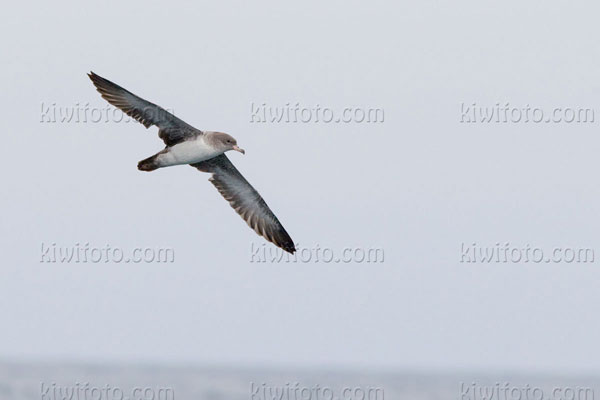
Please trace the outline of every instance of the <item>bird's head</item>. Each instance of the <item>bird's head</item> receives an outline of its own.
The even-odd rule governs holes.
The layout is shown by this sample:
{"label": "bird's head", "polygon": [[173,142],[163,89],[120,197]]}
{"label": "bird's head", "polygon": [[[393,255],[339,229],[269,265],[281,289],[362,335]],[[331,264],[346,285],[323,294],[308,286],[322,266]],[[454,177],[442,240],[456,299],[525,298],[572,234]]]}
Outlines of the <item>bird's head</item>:
{"label": "bird's head", "polygon": [[228,134],[221,132],[207,132],[207,134],[210,138],[211,144],[216,148],[225,152],[230,150],[234,150],[239,152],[245,155],[245,150],[238,147],[236,139]]}

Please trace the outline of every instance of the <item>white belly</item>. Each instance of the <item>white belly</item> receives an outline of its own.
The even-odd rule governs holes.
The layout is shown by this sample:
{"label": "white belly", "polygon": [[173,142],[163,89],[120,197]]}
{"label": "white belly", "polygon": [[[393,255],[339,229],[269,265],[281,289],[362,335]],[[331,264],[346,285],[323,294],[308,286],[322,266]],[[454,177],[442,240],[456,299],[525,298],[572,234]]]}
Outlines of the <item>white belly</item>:
{"label": "white belly", "polygon": [[164,153],[159,155],[157,159],[160,166],[163,167],[174,165],[191,164],[207,160],[212,158],[222,153],[222,152],[214,150],[212,147],[206,144],[201,136],[194,140],[190,140],[179,143],[171,147]]}

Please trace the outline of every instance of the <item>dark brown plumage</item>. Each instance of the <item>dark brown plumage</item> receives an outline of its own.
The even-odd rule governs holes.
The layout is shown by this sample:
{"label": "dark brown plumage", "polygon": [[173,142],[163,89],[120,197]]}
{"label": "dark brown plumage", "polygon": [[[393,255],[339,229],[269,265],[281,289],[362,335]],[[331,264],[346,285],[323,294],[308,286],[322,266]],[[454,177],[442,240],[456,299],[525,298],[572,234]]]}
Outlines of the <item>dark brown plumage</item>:
{"label": "dark brown plumage", "polygon": [[256,233],[288,252],[295,253],[295,247],[292,239],[257,191],[250,185],[224,153],[209,160],[190,165],[203,172],[213,173],[209,180],[229,203],[234,210],[239,214]]}
{"label": "dark brown plumage", "polygon": [[147,128],[155,124],[159,129],[159,136],[167,146],[171,146],[201,134],[201,131],[191,126],[159,106],[143,99],[130,92],[118,85],[90,71],[88,75],[98,91],[104,99],[144,125]]}

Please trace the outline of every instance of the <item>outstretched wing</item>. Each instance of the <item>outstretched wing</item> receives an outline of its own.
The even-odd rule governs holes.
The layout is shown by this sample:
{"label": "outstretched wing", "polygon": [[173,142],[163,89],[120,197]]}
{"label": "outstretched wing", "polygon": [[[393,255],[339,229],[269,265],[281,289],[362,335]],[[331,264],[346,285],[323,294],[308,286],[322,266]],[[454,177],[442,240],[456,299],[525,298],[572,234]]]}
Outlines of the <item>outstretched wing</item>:
{"label": "outstretched wing", "polygon": [[98,91],[104,99],[141,123],[148,129],[152,124],[159,128],[159,137],[164,141],[167,146],[171,146],[182,141],[202,133],[201,131],[191,126],[159,106],[147,101],[106,79],[92,72],[88,75]]}
{"label": "outstretched wing", "polygon": [[222,195],[255,232],[284,250],[293,254],[296,250],[293,241],[261,196],[248,182],[223,153],[215,158],[190,165],[203,172],[212,173],[212,177],[209,179]]}

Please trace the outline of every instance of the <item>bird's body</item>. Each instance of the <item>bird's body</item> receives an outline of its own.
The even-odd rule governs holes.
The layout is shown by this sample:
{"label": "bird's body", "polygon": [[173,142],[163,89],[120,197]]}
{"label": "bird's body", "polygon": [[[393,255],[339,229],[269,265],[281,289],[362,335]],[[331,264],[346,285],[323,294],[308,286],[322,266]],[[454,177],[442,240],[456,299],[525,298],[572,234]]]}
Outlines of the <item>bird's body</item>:
{"label": "bird's body", "polygon": [[207,135],[213,132],[208,132],[203,135],[199,135],[171,146],[166,147],[165,151],[158,153],[157,160],[158,167],[164,167],[187,164],[193,164],[213,158],[223,153],[223,151],[213,146],[207,138]]}
{"label": "bird's body", "polygon": [[224,152],[214,148],[206,141],[205,135],[200,135],[193,139],[186,140],[175,145],[167,148],[167,151],[159,155],[157,160],[160,167],[164,167],[176,165],[191,164],[207,160],[223,153]]}
{"label": "bird's body", "polygon": [[188,164],[203,172],[212,173],[210,180],[222,195],[255,232],[290,253],[295,253],[295,247],[293,241],[257,191],[245,179],[225,155],[225,151],[234,150],[244,154],[246,152],[237,146],[237,140],[225,133],[199,130],[191,126],[160,107],[91,72],[89,76],[102,97],[147,127],[154,125],[159,127],[159,136],[165,143],[166,147],[156,154],[138,163],[138,170],[151,171],[165,167]]}

